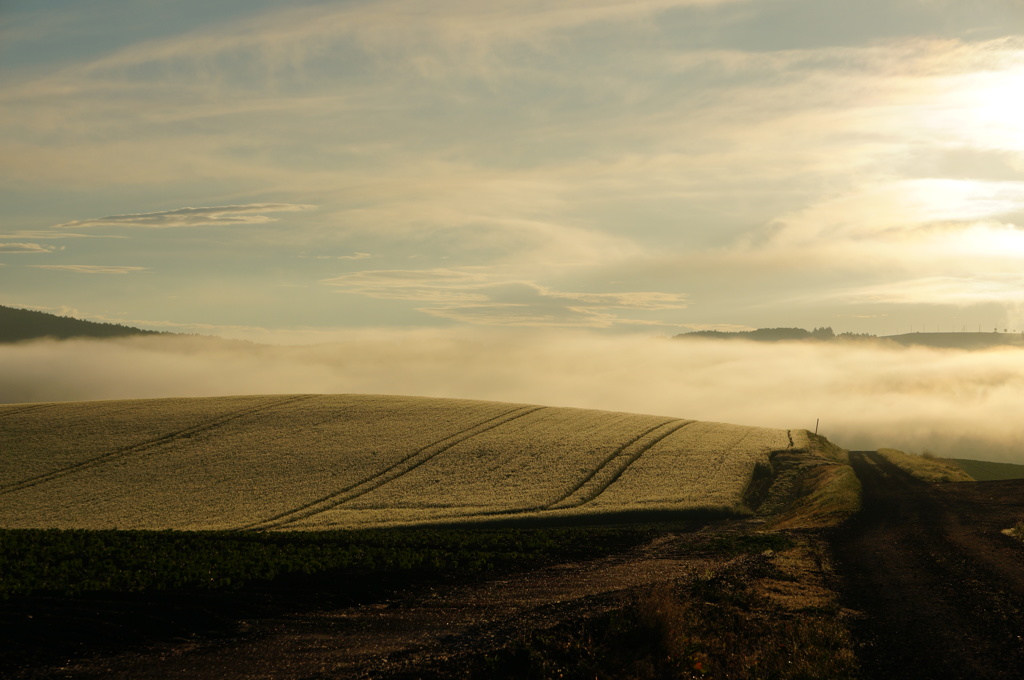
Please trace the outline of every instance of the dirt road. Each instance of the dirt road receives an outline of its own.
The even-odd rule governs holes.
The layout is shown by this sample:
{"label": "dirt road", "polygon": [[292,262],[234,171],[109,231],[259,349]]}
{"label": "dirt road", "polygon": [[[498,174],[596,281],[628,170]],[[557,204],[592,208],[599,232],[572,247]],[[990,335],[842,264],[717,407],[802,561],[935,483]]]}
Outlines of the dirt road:
{"label": "dirt road", "polygon": [[851,461],[863,486],[863,511],[834,536],[833,546],[846,582],[846,605],[865,614],[853,627],[861,645],[858,651],[866,678],[973,678],[1024,678],[1024,545],[999,532],[1024,518],[1024,480],[933,485],[916,480],[873,452],[852,452]]}

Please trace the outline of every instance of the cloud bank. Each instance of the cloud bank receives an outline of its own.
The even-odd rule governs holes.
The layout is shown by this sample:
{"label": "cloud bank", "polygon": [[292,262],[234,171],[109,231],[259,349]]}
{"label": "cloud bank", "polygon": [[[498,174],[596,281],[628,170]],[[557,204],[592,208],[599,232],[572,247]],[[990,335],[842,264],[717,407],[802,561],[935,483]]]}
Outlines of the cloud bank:
{"label": "cloud bank", "polygon": [[854,449],[890,446],[912,451],[933,450],[936,454],[1024,463],[1024,430],[1019,425],[1019,409],[1024,400],[1024,352],[1017,350],[962,352],[915,348],[887,348],[869,344],[761,344],[741,342],[683,341],[637,336],[608,337],[584,332],[480,329],[474,331],[354,332],[341,342],[311,346],[270,346],[205,338],[138,338],[113,341],[46,341],[0,346],[0,403],[46,401],[274,393],[376,393],[468,398],[605,409],[773,427],[813,429],[820,417],[822,433],[841,446]]}

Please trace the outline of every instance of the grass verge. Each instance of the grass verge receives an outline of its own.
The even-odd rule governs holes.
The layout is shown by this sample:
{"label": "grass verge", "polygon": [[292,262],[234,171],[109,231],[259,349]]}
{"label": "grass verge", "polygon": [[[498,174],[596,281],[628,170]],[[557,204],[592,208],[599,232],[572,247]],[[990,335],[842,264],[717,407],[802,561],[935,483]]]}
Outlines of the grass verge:
{"label": "grass verge", "polygon": [[765,501],[758,509],[757,514],[767,520],[768,525],[774,529],[812,529],[836,526],[861,509],[861,485],[849,462],[848,452],[821,436],[807,432],[808,448],[776,454],[771,460],[776,474]]}
{"label": "grass verge", "polygon": [[975,481],[961,466],[954,462],[934,457],[926,452],[920,455],[909,454],[899,450],[888,448],[880,448],[877,452],[887,460],[909,474],[923,481],[930,482],[952,482]]}

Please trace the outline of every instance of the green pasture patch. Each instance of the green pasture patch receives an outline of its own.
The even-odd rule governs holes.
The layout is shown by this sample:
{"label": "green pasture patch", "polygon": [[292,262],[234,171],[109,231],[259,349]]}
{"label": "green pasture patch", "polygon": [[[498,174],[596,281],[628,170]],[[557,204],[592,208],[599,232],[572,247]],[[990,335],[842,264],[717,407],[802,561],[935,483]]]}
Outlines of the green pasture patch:
{"label": "green pasture patch", "polygon": [[967,459],[951,459],[961,467],[965,472],[978,481],[990,481],[1014,479],[1024,479],[1024,465]]}

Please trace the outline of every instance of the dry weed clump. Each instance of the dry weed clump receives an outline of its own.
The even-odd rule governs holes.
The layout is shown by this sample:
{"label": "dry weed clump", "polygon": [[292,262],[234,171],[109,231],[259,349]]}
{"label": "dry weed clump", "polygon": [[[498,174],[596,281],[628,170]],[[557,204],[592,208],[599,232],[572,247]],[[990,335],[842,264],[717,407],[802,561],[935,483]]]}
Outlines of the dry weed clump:
{"label": "dry weed clump", "polygon": [[1003,530],[1003,534],[1024,542],[1024,521],[1021,521],[1011,528]]}

